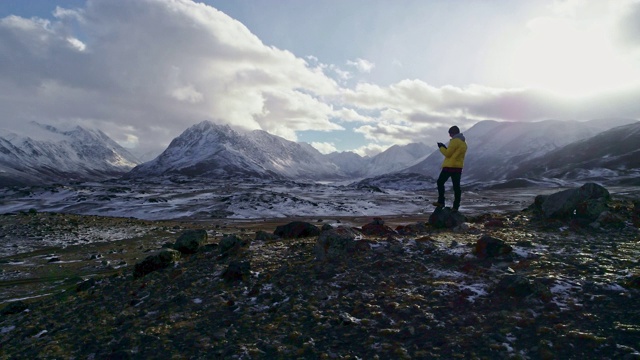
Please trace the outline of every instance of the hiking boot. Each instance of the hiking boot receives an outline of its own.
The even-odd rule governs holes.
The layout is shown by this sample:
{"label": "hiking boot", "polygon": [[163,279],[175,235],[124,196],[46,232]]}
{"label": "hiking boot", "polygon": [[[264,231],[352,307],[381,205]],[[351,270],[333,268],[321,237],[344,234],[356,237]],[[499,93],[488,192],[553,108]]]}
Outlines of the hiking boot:
{"label": "hiking boot", "polygon": [[433,202],[432,205],[438,208],[446,206],[442,203],[438,202]]}

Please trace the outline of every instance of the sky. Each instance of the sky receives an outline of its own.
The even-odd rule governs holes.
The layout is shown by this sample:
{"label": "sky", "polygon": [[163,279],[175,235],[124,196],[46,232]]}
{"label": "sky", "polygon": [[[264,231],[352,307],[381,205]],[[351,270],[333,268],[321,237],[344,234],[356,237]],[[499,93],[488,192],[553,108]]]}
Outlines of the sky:
{"label": "sky", "polygon": [[19,133],[32,121],[65,129],[76,125],[101,130],[140,158],[157,155],[188,127],[206,120],[244,130],[261,129],[293,141],[308,142],[321,152],[353,151],[361,155],[374,155],[393,145],[423,142],[429,145],[448,140],[447,129],[456,124],[463,132],[482,120],[515,121],[617,119],[640,119],[640,0],[451,0],[206,0],[0,0],[0,130]]}

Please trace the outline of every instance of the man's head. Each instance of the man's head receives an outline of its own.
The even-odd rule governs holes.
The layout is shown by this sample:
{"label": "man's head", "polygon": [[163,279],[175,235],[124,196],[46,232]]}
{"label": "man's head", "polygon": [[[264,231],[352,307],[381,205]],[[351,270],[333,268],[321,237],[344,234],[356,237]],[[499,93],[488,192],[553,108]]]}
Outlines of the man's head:
{"label": "man's head", "polygon": [[456,126],[452,126],[448,131],[448,132],[450,136],[454,136],[460,133],[460,131],[458,127]]}

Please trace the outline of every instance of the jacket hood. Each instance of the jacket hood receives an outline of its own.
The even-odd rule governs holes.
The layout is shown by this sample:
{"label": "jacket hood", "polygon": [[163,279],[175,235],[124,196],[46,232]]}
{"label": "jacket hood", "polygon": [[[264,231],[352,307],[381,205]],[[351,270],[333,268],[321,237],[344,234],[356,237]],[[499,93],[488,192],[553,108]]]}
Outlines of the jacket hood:
{"label": "jacket hood", "polygon": [[466,139],[462,133],[460,133],[455,135],[451,138],[454,139],[459,139],[463,141],[464,142],[466,142]]}

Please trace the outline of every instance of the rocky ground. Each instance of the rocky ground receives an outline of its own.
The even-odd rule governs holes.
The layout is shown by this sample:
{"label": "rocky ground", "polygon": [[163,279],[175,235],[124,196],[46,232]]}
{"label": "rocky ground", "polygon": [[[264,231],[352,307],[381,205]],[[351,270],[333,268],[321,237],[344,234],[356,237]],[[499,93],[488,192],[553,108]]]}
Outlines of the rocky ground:
{"label": "rocky ground", "polygon": [[[0,236],[7,241],[18,235],[35,237],[77,235],[65,246],[38,248],[0,258],[0,358],[113,359],[133,358],[342,359],[501,358],[532,359],[640,359],[640,242],[637,204],[628,199],[613,199],[607,203],[609,218],[588,224],[574,219],[549,219],[532,210],[472,216],[453,228],[440,228],[429,224],[428,217],[292,219],[237,222],[218,220],[195,222],[141,220],[31,212],[0,215]],[[160,253],[178,254],[165,268],[140,272],[142,260]],[[87,229],[122,230],[122,240],[106,242],[78,240],[97,234]],[[200,233],[195,253],[173,251],[182,235]],[[308,232],[288,233],[277,227],[294,220],[304,220]]]}

